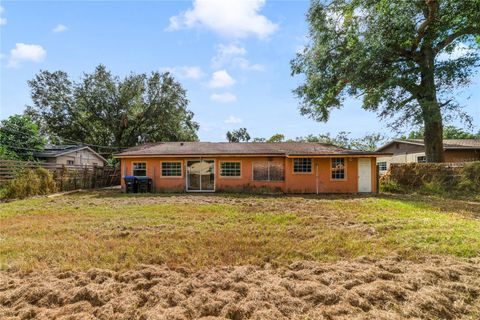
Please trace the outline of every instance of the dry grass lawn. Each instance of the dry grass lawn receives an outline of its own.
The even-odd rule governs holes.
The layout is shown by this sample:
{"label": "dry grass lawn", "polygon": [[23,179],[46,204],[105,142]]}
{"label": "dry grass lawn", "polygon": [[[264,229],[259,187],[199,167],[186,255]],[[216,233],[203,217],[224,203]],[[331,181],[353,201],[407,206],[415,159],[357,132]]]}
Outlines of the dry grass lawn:
{"label": "dry grass lawn", "polygon": [[75,319],[190,319],[210,316],[231,319],[477,319],[480,315],[480,203],[418,196],[304,196],[195,195],[125,195],[115,191],[84,192],[53,198],[36,198],[0,204],[0,287],[0,318]]}

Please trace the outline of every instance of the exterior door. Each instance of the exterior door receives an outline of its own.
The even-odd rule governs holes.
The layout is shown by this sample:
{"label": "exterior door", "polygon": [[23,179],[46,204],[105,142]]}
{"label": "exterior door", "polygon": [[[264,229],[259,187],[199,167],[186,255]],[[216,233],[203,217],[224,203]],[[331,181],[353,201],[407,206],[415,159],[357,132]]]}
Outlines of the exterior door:
{"label": "exterior door", "polygon": [[186,176],[187,182],[187,191],[198,192],[210,192],[215,191],[215,171],[214,160],[187,160],[187,172]]}
{"label": "exterior door", "polygon": [[358,158],[358,192],[372,192],[372,180],[371,159],[369,158]]}

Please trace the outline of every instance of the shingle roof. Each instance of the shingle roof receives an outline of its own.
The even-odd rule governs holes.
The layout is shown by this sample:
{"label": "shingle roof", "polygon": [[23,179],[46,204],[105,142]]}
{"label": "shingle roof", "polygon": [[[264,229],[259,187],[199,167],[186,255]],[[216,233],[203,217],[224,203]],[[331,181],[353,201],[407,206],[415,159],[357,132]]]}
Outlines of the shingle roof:
{"label": "shingle roof", "polygon": [[[443,140],[444,146],[444,148],[448,149],[449,148],[480,148],[480,139],[445,139]],[[424,145],[424,143],[423,139],[410,139],[406,141],[410,141],[418,143]]]}
{"label": "shingle roof", "polygon": [[56,157],[63,154],[68,153],[79,150],[85,148],[85,146],[81,145],[50,145],[46,144],[43,151],[34,152],[34,156],[39,157],[49,158],[50,157]]}
{"label": "shingle roof", "polygon": [[327,144],[317,143],[286,142],[282,143],[239,143],[217,142],[166,142],[164,143],[149,144],[130,148],[115,155],[117,157],[136,156],[187,155],[278,155],[282,156],[309,155],[376,155],[380,153],[376,152],[369,152],[346,149]]}
{"label": "shingle roof", "polygon": [[[480,149],[480,139],[443,139],[444,149],[452,149]],[[395,139],[386,144],[378,149],[376,151],[380,151],[387,147],[393,143],[405,143],[417,145],[424,146],[424,142],[423,139],[409,139],[403,140]]]}
{"label": "shingle roof", "polygon": [[89,150],[100,158],[104,161],[106,161],[106,159],[89,147],[84,145],[51,145],[47,144],[42,151],[34,152],[32,156],[39,158],[53,158],[73,152],[78,151],[85,149]]}

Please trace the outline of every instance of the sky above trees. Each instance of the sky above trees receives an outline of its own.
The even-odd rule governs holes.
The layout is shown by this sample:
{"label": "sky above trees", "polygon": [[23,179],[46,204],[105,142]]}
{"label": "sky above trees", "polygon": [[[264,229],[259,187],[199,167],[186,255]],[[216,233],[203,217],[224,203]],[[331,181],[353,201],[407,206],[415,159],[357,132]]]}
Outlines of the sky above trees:
{"label": "sky above trees", "polygon": [[[271,1],[253,0],[224,2],[220,1],[198,2],[194,1],[100,2],[70,2],[66,1],[26,2],[2,1],[0,12],[0,120],[24,111],[25,105],[31,105],[30,93],[27,83],[40,69],[65,71],[76,81],[85,72],[93,72],[97,64],[104,63],[115,75],[126,76],[131,72],[137,73],[170,70],[186,89],[190,102],[189,109],[195,113],[195,120],[200,123],[199,138],[203,141],[224,141],[226,132],[241,127],[246,127],[252,136],[270,136],[280,131],[288,138],[328,132],[335,134],[342,131],[349,131],[355,136],[362,136],[368,132],[380,132],[392,136],[390,130],[372,113],[362,110],[360,101],[348,98],[343,109],[334,111],[328,123],[318,123],[301,116],[298,110],[299,102],[291,92],[303,79],[290,76],[290,61],[306,43],[307,25],[305,17],[310,1]],[[471,86],[457,93],[467,110],[473,117],[476,132],[480,126],[480,76],[476,75]],[[463,53],[458,49],[455,55]]]}

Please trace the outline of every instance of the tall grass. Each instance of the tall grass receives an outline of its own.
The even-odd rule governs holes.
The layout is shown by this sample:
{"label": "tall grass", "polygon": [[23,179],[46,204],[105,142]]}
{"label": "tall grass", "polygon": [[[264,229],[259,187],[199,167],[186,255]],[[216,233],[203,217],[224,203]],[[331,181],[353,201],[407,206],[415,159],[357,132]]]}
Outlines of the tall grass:
{"label": "tall grass", "polygon": [[43,195],[55,192],[57,189],[52,173],[46,169],[42,168],[36,168],[34,169],[25,169],[17,171],[15,178],[8,182],[2,193],[3,197],[8,199],[17,198],[24,198],[36,195]]}

